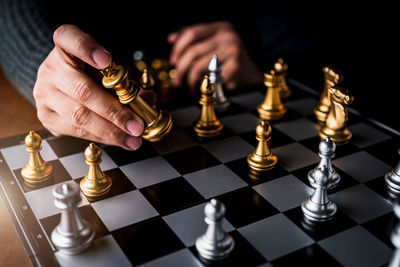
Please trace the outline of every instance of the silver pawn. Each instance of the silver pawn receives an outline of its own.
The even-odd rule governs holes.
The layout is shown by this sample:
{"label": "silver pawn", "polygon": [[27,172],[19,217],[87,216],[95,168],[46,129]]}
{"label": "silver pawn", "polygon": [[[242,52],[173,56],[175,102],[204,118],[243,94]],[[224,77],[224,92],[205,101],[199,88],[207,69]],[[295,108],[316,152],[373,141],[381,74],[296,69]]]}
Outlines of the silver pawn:
{"label": "silver pawn", "polygon": [[[395,248],[396,248],[393,255],[388,267],[399,267],[400,265],[400,223],[398,223],[395,228],[392,234],[391,235],[391,240]],[[398,202],[397,201],[394,205],[394,212],[397,218],[400,219],[400,206]]]}
{"label": "silver pawn", "polygon": [[315,172],[318,168],[322,168],[322,166],[326,166],[327,170],[329,174],[329,182],[328,189],[332,189],[336,187],[340,181],[341,178],[339,174],[335,172],[334,168],[332,167],[332,163],[331,159],[335,156],[336,145],[335,142],[330,139],[330,137],[326,138],[320,142],[319,147],[319,155],[321,158],[319,165],[308,173],[308,179],[310,183],[314,188],[316,187],[314,183],[313,184]]}
{"label": "silver pawn", "polygon": [[328,174],[328,170],[326,166],[322,166],[322,167],[315,170],[313,178],[314,178],[315,190],[313,194],[308,198],[303,201],[301,207],[305,218],[313,222],[321,222],[329,220],[333,217],[337,209],[336,204],[332,202],[328,196],[327,191],[329,184]]}
{"label": "silver pawn", "polygon": [[[400,161],[395,168],[387,173],[386,172],[385,179],[385,180],[388,190],[396,195],[399,195],[400,193]],[[398,151],[398,152],[400,156],[400,147]]]}
{"label": "silver pawn", "polygon": [[214,85],[215,89],[214,94],[214,98],[216,99],[215,110],[219,112],[221,112],[226,111],[230,104],[230,102],[227,97],[226,97],[222,86],[222,82],[223,80],[221,74],[221,66],[218,60],[218,59],[217,55],[213,55],[208,67],[209,73],[209,77],[210,83]]}
{"label": "silver pawn", "polygon": [[207,260],[219,260],[227,257],[234,247],[234,241],[232,237],[223,230],[222,225],[223,220],[225,213],[225,207],[223,203],[213,198],[205,207],[204,211],[205,213],[205,221],[208,225],[206,233],[196,239],[196,248],[198,252],[201,257]]}
{"label": "silver pawn", "polygon": [[61,253],[69,255],[77,254],[89,247],[94,237],[94,231],[91,225],[82,219],[78,209],[78,205],[81,200],[79,186],[74,183],[69,184],[63,184],[58,186],[53,189],[53,195],[55,198],[54,202],[56,207],[62,210],[60,223],[56,227],[51,234],[51,239],[54,245],[58,248]]}

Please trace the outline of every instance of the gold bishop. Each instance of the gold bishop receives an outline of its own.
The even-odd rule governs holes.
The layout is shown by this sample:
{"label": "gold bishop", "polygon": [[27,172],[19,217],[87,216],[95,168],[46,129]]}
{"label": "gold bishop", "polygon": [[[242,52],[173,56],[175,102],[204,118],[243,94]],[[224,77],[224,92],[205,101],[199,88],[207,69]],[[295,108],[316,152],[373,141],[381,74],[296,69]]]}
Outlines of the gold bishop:
{"label": "gold bishop", "polygon": [[102,160],[101,156],[102,154],[101,150],[98,146],[93,143],[89,143],[91,144],[86,148],[84,153],[86,162],[89,166],[89,170],[85,177],[81,180],[80,185],[81,190],[86,196],[95,198],[101,196],[105,194],[110,190],[112,183],[111,178],[101,171],[100,166],[99,166]]}
{"label": "gold bishop", "polygon": [[31,130],[25,138],[24,142],[25,140],[26,149],[29,153],[29,159],[25,166],[21,170],[21,174],[25,181],[30,184],[34,184],[48,180],[51,176],[53,170],[52,165],[43,160],[40,154],[40,150],[42,149],[41,142],[42,142],[41,138],[38,134]]}

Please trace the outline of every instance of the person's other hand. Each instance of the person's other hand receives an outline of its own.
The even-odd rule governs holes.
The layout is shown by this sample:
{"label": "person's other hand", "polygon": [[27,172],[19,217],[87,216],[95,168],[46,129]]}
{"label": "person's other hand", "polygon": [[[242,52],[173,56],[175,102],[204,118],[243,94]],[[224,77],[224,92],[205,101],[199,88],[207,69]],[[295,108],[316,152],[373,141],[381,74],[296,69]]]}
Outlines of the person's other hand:
{"label": "person's other hand", "polygon": [[53,38],[55,46],[40,66],[33,92],[36,103],[38,118],[47,129],[54,135],[68,135],[112,145],[120,146],[129,150],[137,150],[141,145],[141,137],[144,127],[142,119],[127,107],[120,104],[117,98],[107,92],[87,75],[84,71],[85,63],[97,69],[105,68],[112,60],[111,55],[91,37],[73,25],[61,25],[54,33]]}
{"label": "person's other hand", "polygon": [[230,22],[221,21],[194,25],[183,28],[177,32],[171,33],[168,37],[168,41],[172,46],[170,61],[172,65],[175,65],[176,71],[176,75],[172,81],[172,84],[177,87],[182,86],[186,80],[188,86],[192,89],[196,89],[202,78],[208,71],[208,65],[213,55],[217,55],[222,65],[222,70],[221,74],[224,80],[223,83],[227,89],[232,89],[244,85],[262,82],[263,77],[261,72],[249,56],[242,42],[241,38]]}

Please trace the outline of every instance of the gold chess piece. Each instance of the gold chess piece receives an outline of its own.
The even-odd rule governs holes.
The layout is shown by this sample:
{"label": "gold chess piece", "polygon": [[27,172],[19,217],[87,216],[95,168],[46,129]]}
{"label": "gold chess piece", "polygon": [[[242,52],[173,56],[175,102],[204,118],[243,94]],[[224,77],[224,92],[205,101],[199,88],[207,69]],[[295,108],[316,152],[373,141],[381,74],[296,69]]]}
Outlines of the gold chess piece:
{"label": "gold chess piece", "polygon": [[112,63],[101,71],[103,75],[102,83],[105,88],[109,88],[115,90],[120,102],[123,104],[127,104],[132,110],[142,118],[147,126],[144,131],[142,138],[143,138],[151,142],[156,142],[160,140],[169,133],[172,127],[172,121],[170,113],[167,111],[154,109],[145,101],[139,96],[140,88],[134,83],[128,79],[128,72],[125,67],[116,65]]}
{"label": "gold chess piece", "polygon": [[266,120],[262,120],[256,127],[256,138],[259,142],[256,148],[252,153],[248,155],[247,160],[249,167],[253,170],[257,172],[264,171],[271,169],[276,165],[277,161],[277,157],[273,154],[269,148],[268,143],[271,138],[271,128]]}
{"label": "gold chess piece", "polygon": [[214,85],[210,83],[208,75],[205,75],[200,87],[201,95],[199,102],[202,106],[201,114],[199,119],[195,125],[194,130],[199,137],[213,137],[219,135],[224,126],[216,116],[214,106],[217,102],[213,96],[215,90]]}
{"label": "gold chess piece", "polygon": [[350,95],[347,89],[341,87],[335,86],[328,90],[331,96],[332,105],[331,107],[324,126],[320,129],[319,134],[320,138],[323,139],[329,137],[337,144],[343,144],[347,142],[351,139],[352,133],[348,130],[347,126],[348,118],[347,106],[353,103],[354,97]]}
{"label": "gold chess piece", "polygon": [[81,180],[80,185],[81,190],[86,196],[91,197],[98,197],[103,195],[110,191],[111,185],[112,187],[112,182],[111,178],[101,171],[100,166],[99,166],[102,160],[101,156],[102,152],[100,148],[93,143],[89,143],[91,144],[86,148],[84,153],[86,162],[89,166],[89,170],[85,177]]}
{"label": "gold chess piece", "polygon": [[280,89],[280,95],[282,99],[287,99],[291,96],[292,92],[288,86],[286,81],[286,77],[288,66],[281,57],[280,57],[274,65],[274,69],[276,73],[276,77],[278,85]]}
{"label": "gold chess piece", "polygon": [[257,108],[257,110],[261,119],[270,120],[277,120],[283,117],[287,110],[287,108],[282,104],[280,94],[280,88],[275,71],[271,70],[270,72],[264,73],[264,83],[267,88],[266,96],[264,100]]}
{"label": "gold chess piece", "polygon": [[329,92],[329,88],[331,88],[337,85],[337,84],[343,80],[343,76],[339,73],[339,71],[331,67],[325,66],[324,68],[323,66],[324,82],[324,89],[320,97],[320,101],[318,105],[315,107],[314,112],[319,124],[322,125],[324,124],[327,118],[331,105],[331,97]]}
{"label": "gold chess piece", "polygon": [[38,134],[31,130],[28,135],[25,137],[25,141],[26,149],[29,153],[29,159],[25,166],[21,170],[21,174],[25,181],[31,184],[36,184],[48,180],[51,176],[53,170],[52,165],[43,160],[40,154],[40,150],[42,149],[41,142],[42,142],[41,138]]}

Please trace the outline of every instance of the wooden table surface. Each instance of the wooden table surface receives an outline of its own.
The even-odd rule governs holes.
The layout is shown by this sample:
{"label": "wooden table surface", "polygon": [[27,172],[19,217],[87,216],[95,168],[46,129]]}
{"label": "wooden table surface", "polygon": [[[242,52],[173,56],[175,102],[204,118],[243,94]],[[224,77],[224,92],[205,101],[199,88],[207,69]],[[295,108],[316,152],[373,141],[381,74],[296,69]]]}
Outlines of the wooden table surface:
{"label": "wooden table surface", "polygon": [[[0,70],[0,138],[6,137],[28,132],[30,130],[39,130],[44,128],[36,117],[36,108],[20,94],[6,79],[1,69]],[[27,257],[21,245],[2,200],[0,199],[0,266],[13,266],[24,267],[30,265]]]}

